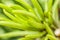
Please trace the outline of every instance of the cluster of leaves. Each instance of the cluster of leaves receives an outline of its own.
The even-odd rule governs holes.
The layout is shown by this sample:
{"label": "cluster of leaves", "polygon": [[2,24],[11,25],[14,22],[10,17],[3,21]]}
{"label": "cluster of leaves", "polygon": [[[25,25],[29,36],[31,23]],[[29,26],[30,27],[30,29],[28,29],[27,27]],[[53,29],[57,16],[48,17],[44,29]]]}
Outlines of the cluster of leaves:
{"label": "cluster of leaves", "polygon": [[55,36],[54,31],[58,26],[58,10],[57,9],[58,5],[58,1],[60,0],[1,0],[0,5],[0,40],[57,40],[57,38]]}

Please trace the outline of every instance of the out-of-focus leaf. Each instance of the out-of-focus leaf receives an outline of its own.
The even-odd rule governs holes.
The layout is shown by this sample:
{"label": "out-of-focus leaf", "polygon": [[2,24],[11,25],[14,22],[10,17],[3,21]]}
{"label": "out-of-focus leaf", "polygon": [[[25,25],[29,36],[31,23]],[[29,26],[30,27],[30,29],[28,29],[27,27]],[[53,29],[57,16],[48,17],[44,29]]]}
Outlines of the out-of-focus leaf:
{"label": "out-of-focus leaf", "polygon": [[5,33],[4,29],[0,26],[0,35]]}

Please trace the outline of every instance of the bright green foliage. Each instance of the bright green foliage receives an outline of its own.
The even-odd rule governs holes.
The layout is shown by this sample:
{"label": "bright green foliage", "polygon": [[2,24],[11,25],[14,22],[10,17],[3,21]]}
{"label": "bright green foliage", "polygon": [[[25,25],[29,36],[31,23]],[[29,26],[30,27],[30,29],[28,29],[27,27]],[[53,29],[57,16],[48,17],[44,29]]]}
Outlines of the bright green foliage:
{"label": "bright green foliage", "polygon": [[0,40],[57,40],[56,35],[55,37],[54,30],[58,27],[57,23],[58,25],[58,12],[57,7],[58,9],[58,4],[59,0],[28,0],[30,1],[26,0],[1,0],[0,5]]}

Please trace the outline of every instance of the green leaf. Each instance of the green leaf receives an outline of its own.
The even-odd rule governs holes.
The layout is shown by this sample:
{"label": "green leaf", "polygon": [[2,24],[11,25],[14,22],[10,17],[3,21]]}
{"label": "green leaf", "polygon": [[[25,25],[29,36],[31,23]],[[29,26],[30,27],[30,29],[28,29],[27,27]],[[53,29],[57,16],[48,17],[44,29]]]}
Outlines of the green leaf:
{"label": "green leaf", "polygon": [[32,3],[37,10],[39,14],[41,17],[42,19],[44,17],[43,12],[43,11],[37,0],[31,0],[32,2]]}

